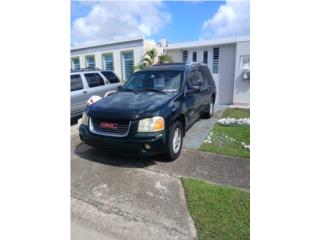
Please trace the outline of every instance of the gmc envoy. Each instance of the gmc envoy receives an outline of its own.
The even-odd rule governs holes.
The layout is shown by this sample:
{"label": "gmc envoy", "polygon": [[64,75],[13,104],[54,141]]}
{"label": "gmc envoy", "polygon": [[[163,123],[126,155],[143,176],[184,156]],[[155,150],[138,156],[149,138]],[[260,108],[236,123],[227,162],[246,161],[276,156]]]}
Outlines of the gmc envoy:
{"label": "gmc envoy", "polygon": [[80,137],[83,142],[94,147],[100,147],[122,151],[130,151],[148,155],[166,153],[168,158],[172,160],[176,159],[180,154],[185,133],[200,117],[205,117],[209,118],[213,115],[213,111],[216,94],[216,87],[211,73],[207,65],[200,63],[184,64],[177,63],[173,64],[166,64],[154,65],[146,69],[135,72],[123,86],[119,88],[117,92],[102,99],[89,106],[84,110],[82,118],[82,123],[79,128]]}

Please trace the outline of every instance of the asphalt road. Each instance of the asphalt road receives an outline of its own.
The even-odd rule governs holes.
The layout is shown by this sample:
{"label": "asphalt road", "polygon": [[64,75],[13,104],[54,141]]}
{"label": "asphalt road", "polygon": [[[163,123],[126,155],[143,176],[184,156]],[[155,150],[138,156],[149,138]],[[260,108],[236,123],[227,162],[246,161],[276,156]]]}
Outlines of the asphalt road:
{"label": "asphalt road", "polygon": [[77,125],[72,125],[71,130],[71,234],[73,240],[100,239],[196,239],[196,231],[192,220],[188,213],[183,188],[180,177],[187,176],[199,178],[219,184],[225,184],[249,190],[249,160],[201,152],[185,148],[178,159],[173,162],[163,162],[161,156],[145,158],[135,155],[96,149],[81,143],[77,131]]}

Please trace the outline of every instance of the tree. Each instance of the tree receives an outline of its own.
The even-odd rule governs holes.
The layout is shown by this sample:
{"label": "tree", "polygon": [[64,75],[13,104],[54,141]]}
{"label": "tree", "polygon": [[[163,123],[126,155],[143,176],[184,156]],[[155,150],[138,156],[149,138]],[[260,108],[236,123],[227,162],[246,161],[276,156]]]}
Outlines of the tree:
{"label": "tree", "polygon": [[157,50],[154,48],[153,48],[146,51],[139,65],[135,66],[135,70],[140,70],[145,68],[154,64],[171,63],[172,61],[172,60],[171,56],[167,55],[162,55],[157,58]]}
{"label": "tree", "polygon": [[160,65],[162,63],[172,63],[173,61],[171,56],[167,55],[162,55],[160,56],[159,57],[159,61]]}
{"label": "tree", "polygon": [[146,65],[151,65],[155,64],[155,63],[157,59],[157,50],[154,48],[147,50],[145,53],[142,61],[146,63],[148,64]]}

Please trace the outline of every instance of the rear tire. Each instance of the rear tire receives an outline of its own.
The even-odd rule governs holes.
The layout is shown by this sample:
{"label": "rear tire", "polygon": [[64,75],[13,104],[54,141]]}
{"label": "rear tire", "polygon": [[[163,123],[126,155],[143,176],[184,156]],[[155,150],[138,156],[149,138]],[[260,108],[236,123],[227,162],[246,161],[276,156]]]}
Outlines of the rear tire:
{"label": "rear tire", "polygon": [[206,118],[211,118],[213,116],[214,110],[214,101],[215,100],[211,99],[210,103],[207,105],[206,110],[203,114],[203,117]]}
{"label": "rear tire", "polygon": [[179,156],[181,152],[183,141],[183,127],[181,123],[182,122],[177,121],[170,127],[169,134],[169,135],[167,147],[167,158],[172,161],[179,157]]}

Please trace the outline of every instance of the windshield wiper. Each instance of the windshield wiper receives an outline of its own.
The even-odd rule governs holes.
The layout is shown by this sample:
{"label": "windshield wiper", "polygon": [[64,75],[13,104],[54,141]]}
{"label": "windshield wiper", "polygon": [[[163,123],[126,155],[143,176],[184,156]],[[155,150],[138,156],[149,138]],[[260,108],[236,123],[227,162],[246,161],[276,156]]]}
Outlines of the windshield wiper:
{"label": "windshield wiper", "polygon": [[167,94],[167,93],[161,90],[154,88],[145,88],[141,90],[144,91],[152,91],[161,93],[166,94]]}
{"label": "windshield wiper", "polygon": [[120,91],[131,91],[135,93],[136,95],[137,93],[137,91],[133,90],[135,89],[127,88],[121,88]]}

